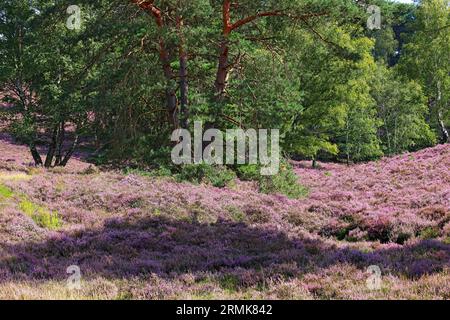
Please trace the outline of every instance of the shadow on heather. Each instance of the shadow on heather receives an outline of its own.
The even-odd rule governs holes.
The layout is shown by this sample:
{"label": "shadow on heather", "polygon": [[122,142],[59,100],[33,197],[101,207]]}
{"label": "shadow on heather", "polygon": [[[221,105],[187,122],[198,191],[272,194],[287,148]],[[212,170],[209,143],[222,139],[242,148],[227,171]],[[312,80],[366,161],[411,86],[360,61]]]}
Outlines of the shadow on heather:
{"label": "shadow on heather", "polygon": [[71,265],[79,265],[85,277],[101,276],[112,279],[143,277],[153,273],[162,277],[171,278],[186,273],[206,272],[226,274],[238,269],[248,271],[256,275],[263,271],[265,277],[286,278],[293,277],[339,263],[349,263],[365,271],[369,265],[379,265],[384,274],[390,273],[401,274],[413,278],[441,271],[450,262],[450,246],[436,241],[423,241],[417,245],[365,253],[355,250],[335,248],[317,240],[295,238],[290,240],[284,233],[275,230],[260,228],[251,228],[243,224],[221,221],[211,225],[171,220],[160,217],[130,220],[110,219],[102,229],[85,230],[69,233],[63,233],[42,243],[24,243],[15,245],[3,246],[3,253],[0,259],[0,281],[11,279],[31,279],[38,280],[67,278],[66,268]]}

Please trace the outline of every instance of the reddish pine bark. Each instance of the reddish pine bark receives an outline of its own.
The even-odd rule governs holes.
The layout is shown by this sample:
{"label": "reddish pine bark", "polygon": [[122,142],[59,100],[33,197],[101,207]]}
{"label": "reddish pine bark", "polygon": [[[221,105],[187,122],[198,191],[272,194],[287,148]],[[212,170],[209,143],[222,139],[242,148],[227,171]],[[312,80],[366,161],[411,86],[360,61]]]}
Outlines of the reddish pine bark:
{"label": "reddish pine bark", "polygon": [[[164,76],[166,80],[167,84],[166,91],[166,104],[168,115],[169,121],[173,127],[178,127],[178,118],[177,97],[175,89],[171,86],[171,82],[174,77],[174,73],[170,64],[170,55],[168,50],[162,37],[160,37],[159,42],[159,58],[162,65]],[[137,0],[130,0],[134,3],[147,12],[153,16],[158,27],[161,29],[164,27],[164,22],[163,18],[162,11],[153,4],[153,1]]]}

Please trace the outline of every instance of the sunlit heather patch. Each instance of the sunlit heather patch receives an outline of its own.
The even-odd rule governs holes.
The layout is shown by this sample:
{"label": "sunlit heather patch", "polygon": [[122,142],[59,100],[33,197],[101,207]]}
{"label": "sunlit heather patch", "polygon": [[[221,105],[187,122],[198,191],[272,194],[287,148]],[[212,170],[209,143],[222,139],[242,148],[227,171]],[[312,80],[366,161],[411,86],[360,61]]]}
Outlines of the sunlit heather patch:
{"label": "sunlit heather patch", "polygon": [[1,181],[10,180],[29,180],[32,178],[31,176],[24,173],[8,173],[0,172],[0,183]]}

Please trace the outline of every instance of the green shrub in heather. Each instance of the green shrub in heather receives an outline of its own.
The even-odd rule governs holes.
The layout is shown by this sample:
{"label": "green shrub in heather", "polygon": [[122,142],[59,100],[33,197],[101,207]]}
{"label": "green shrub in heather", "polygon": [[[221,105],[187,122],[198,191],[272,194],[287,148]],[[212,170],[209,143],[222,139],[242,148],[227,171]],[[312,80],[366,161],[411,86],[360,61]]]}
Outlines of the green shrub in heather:
{"label": "green shrub in heather", "polygon": [[185,181],[192,182],[197,184],[204,183],[212,185],[212,186],[222,188],[231,184],[236,178],[236,174],[231,170],[223,166],[215,166],[204,164],[200,164],[196,165],[192,164],[193,165],[185,165],[181,167],[179,172],[176,176],[177,181]]}
{"label": "green shrub in heather", "polygon": [[238,166],[236,170],[239,178],[245,181],[257,181],[258,183],[260,192],[267,194],[282,194],[292,199],[296,199],[307,196],[308,192],[307,189],[298,182],[298,177],[293,170],[292,166],[285,162],[282,162],[279,173],[273,176],[264,176],[260,174],[260,167],[256,165],[248,165]]}
{"label": "green shrub in heather", "polygon": [[298,183],[298,178],[292,170],[291,168],[283,170],[280,173],[274,176],[270,176],[262,177],[259,182],[259,187],[261,192],[268,194],[272,194],[277,193],[282,194],[292,199],[296,199],[307,196],[308,192],[306,188]]}

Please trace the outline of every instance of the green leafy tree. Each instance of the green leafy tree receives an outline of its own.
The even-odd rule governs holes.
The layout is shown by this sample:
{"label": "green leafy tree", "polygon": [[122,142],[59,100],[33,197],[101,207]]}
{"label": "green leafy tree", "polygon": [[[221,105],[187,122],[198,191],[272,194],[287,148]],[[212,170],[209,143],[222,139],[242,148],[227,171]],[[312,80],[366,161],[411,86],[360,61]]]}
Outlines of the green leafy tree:
{"label": "green leafy tree", "polygon": [[426,100],[421,87],[417,82],[406,79],[399,79],[394,70],[385,68],[383,65],[379,65],[372,84],[372,94],[377,104],[377,112],[382,124],[379,130],[379,136],[382,142],[385,154],[395,154],[433,145],[436,141],[435,135],[432,131],[426,120],[429,111],[427,107]]}
{"label": "green leafy tree", "polygon": [[450,121],[450,47],[450,2],[447,0],[423,0],[419,2],[416,19],[413,26],[415,31],[413,35],[409,38],[405,48],[405,53],[401,62],[403,73],[416,80],[423,86],[425,94],[428,98],[428,104],[431,116],[430,123],[435,131],[439,133],[441,142],[449,142],[449,134],[447,128]]}

